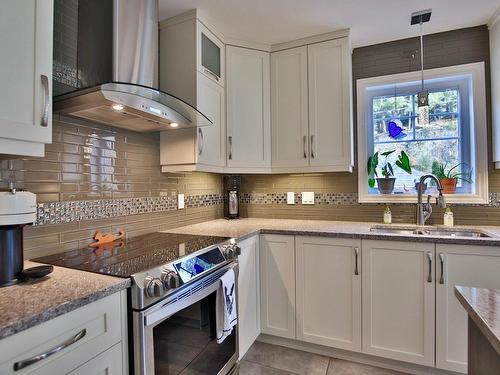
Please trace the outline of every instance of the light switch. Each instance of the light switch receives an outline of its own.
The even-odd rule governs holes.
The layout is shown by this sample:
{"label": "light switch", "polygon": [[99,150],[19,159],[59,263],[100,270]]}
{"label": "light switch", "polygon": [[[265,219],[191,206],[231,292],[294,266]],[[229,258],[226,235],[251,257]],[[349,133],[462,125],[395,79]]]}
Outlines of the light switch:
{"label": "light switch", "polygon": [[302,192],[302,204],[305,205],[314,205],[314,192]]}
{"label": "light switch", "polygon": [[290,205],[294,205],[295,203],[295,193],[293,192],[287,192],[287,204]]}
{"label": "light switch", "polygon": [[178,207],[179,211],[180,209],[184,209],[184,194],[178,194]]}

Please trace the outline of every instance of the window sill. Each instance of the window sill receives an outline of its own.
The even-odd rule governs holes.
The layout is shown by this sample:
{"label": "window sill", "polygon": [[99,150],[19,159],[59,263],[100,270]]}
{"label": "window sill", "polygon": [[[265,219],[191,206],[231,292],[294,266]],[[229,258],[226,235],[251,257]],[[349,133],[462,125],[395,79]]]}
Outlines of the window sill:
{"label": "window sill", "polygon": [[[360,194],[358,200],[359,203],[417,203],[417,194],[392,194],[388,195],[378,194]],[[444,194],[447,203],[454,204],[475,204],[482,205],[489,204],[489,194],[486,193],[485,196],[470,194]],[[423,201],[426,201],[428,194],[423,194]],[[432,193],[433,198],[438,194]],[[435,203],[433,199],[430,202]]]}

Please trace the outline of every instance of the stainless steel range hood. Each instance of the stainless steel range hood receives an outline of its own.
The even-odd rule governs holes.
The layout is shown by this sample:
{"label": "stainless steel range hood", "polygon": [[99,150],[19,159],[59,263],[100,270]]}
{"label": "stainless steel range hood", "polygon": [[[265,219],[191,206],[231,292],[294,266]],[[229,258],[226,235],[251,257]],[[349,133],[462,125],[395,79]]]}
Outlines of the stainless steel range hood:
{"label": "stainless steel range hood", "polygon": [[[140,132],[160,131],[175,128],[199,127],[213,124],[210,120],[195,108],[178,98],[155,88],[158,54],[158,0],[113,0],[113,34],[113,81],[54,97],[53,112],[93,121],[112,126]],[[91,27],[91,25],[80,25],[79,27]]]}

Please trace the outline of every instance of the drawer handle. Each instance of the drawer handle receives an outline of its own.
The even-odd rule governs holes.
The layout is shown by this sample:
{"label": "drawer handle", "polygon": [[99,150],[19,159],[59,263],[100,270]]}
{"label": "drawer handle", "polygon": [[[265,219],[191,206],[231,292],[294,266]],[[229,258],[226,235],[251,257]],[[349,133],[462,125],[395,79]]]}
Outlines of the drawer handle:
{"label": "drawer handle", "polygon": [[433,256],[431,251],[427,252],[427,256],[429,265],[429,269],[428,273],[427,282],[431,283],[433,282],[432,273],[432,258]]}
{"label": "drawer handle", "polygon": [[21,361],[15,363],[13,367],[15,372],[27,367],[38,362],[59,352],[72,345],[86,336],[86,329],[83,329],[74,336],[58,346],[57,346],[42,354],[37,355],[31,358]]}
{"label": "drawer handle", "polygon": [[44,108],[43,113],[41,119],[41,126],[43,127],[47,127],[48,125],[49,114],[50,108],[49,85],[49,83],[47,75],[41,75],[41,79],[42,85],[44,92]]}
{"label": "drawer handle", "polygon": [[354,275],[359,275],[358,265],[359,249],[358,247],[354,247],[355,259],[355,266]]}

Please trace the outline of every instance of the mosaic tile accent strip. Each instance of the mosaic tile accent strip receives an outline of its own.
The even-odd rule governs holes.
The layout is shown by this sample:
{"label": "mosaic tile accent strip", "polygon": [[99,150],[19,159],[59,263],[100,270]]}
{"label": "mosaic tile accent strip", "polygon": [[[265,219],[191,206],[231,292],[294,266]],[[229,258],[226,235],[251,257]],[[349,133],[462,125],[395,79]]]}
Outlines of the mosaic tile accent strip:
{"label": "mosaic tile accent strip", "polygon": [[[315,193],[315,205],[358,205],[358,193]],[[240,198],[240,202],[244,204],[280,204],[287,205],[286,193],[243,193]],[[500,193],[495,192],[493,193],[489,193],[489,204],[460,204],[460,206],[481,206],[500,207]],[[301,193],[295,193],[295,204],[300,204],[301,200]],[[410,204],[412,203],[397,203],[399,205]]]}
{"label": "mosaic tile accent strip", "polygon": [[[177,209],[177,195],[167,197],[151,197],[111,199],[59,202],[39,203],[37,207],[37,220],[34,225],[59,224],[69,223],[77,221],[101,219],[132,215],[150,213],[169,211]],[[202,195],[187,196],[185,200],[185,208],[191,208],[196,207],[211,206],[223,203],[223,194],[208,194]]]}
{"label": "mosaic tile accent strip", "polygon": [[[315,204],[324,205],[358,205],[358,193],[315,193]],[[240,196],[241,203],[248,204],[287,204],[287,198],[286,193],[244,193]],[[295,193],[295,204],[300,204],[302,197],[301,193]]]}
{"label": "mosaic tile accent strip", "polygon": [[193,195],[185,197],[185,203],[186,207],[198,207],[211,206],[224,203],[224,198],[223,194],[209,194],[205,195]]}
{"label": "mosaic tile accent strip", "polygon": [[[131,215],[169,211],[177,209],[177,195],[166,197],[149,197],[93,200],[74,201],[39,203],[37,209],[37,220],[34,225],[63,224],[77,221],[103,219]],[[333,205],[358,205],[358,193],[315,193],[315,204],[320,206]],[[286,205],[286,193],[243,193],[240,198],[241,204],[273,204]],[[190,195],[185,197],[185,208],[196,208],[224,204],[224,194],[206,194],[204,195]],[[500,193],[489,193],[489,207],[500,207]],[[301,203],[301,193],[295,193],[295,204]],[[485,206],[474,204],[468,204],[463,206]]]}

